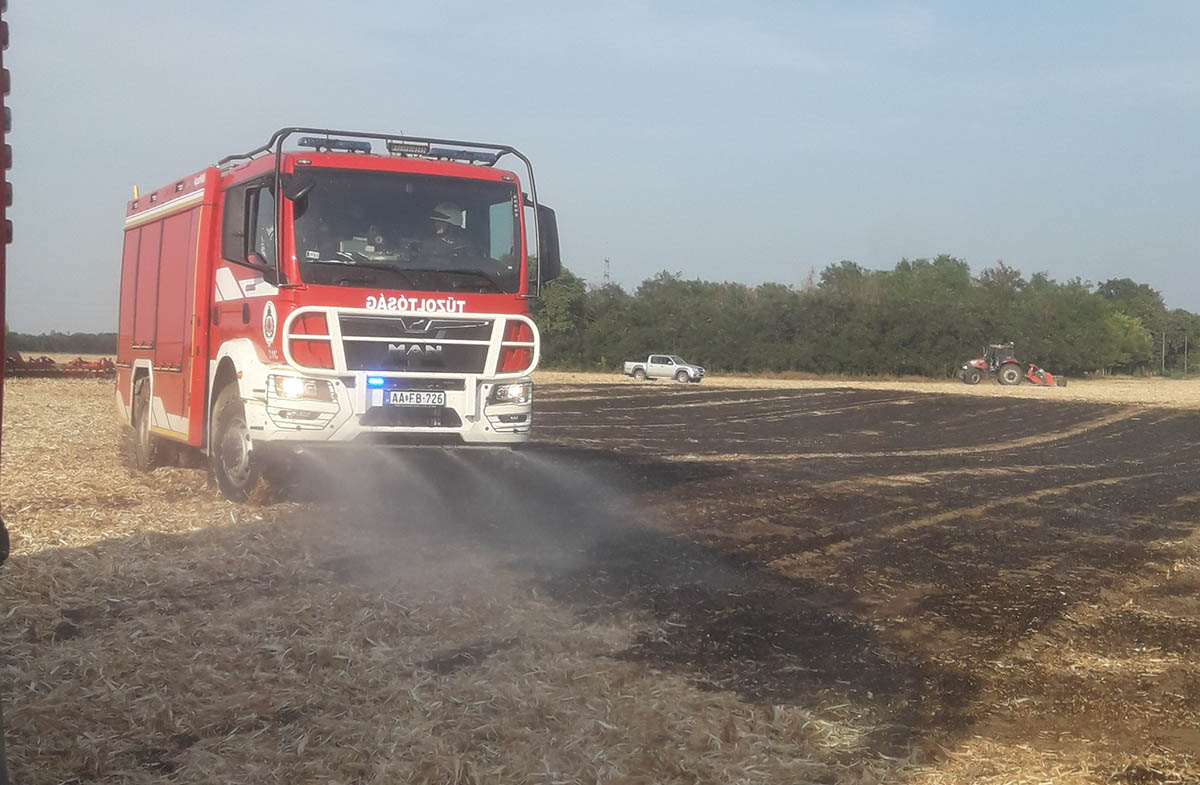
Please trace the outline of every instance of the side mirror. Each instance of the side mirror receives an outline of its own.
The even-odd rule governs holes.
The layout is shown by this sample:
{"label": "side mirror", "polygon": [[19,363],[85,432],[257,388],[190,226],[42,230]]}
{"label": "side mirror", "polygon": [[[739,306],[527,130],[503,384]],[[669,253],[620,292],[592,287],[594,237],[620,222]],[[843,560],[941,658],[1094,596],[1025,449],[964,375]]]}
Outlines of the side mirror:
{"label": "side mirror", "polygon": [[287,173],[281,175],[281,183],[283,195],[291,201],[297,201],[305,197],[315,185],[315,181],[309,172]]}
{"label": "side mirror", "polygon": [[562,269],[559,240],[555,212],[550,208],[540,204],[537,209],[538,213],[539,243],[538,256],[539,276],[542,281],[549,281],[558,277]]}

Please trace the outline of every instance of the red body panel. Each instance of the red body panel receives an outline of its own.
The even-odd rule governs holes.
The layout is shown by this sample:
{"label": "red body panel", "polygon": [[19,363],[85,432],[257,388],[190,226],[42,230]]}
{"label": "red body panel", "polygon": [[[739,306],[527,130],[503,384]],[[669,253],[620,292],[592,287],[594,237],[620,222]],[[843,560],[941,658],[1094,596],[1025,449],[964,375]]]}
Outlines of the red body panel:
{"label": "red body panel", "polygon": [[154,430],[163,436],[199,446],[203,437],[203,416],[197,417],[188,409],[191,401],[204,398],[204,380],[207,375],[207,321],[197,317],[206,312],[209,274],[205,254],[212,244],[202,234],[209,230],[220,175],[210,169],[131,202],[128,207],[123,258],[118,343],[118,392],[125,407],[131,406],[132,379],[135,372],[152,372],[152,395],[157,416],[167,419],[154,421]]}
{"label": "red body panel", "polygon": [[139,233],[135,283],[134,288],[132,344],[134,349],[153,349],[157,319],[157,299],[158,269],[162,232],[162,223],[154,222],[134,230]]}
{"label": "red body panel", "polygon": [[125,233],[121,278],[118,335],[117,362],[127,364],[132,360],[133,305],[135,298],[137,277],[136,272],[140,235],[140,230],[134,229]]}
{"label": "red body panel", "polygon": [[190,284],[194,254],[190,252],[195,246],[199,207],[166,217],[163,222],[162,247],[159,264],[157,302],[164,305],[158,310],[155,342],[154,365],[159,368],[182,369],[186,331],[189,313],[187,291]]}

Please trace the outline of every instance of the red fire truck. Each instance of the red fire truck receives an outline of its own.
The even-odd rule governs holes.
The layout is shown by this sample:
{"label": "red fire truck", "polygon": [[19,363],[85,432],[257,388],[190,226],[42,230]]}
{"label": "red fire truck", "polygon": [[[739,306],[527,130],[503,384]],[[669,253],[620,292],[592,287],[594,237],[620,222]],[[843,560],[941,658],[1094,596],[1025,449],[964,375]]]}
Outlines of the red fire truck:
{"label": "red fire truck", "polygon": [[[292,127],[278,130],[266,144],[135,198],[127,206],[120,297],[117,402],[121,418],[134,429],[138,465],[149,470],[183,445],[204,453],[222,493],[232,500],[245,500],[266,468],[285,455],[335,445],[511,447],[531,438],[532,373],[539,360],[539,335],[527,305],[561,269],[554,211],[538,203],[531,163],[510,146],[419,137]],[[507,155],[523,164],[527,192],[515,173],[497,165]]]}

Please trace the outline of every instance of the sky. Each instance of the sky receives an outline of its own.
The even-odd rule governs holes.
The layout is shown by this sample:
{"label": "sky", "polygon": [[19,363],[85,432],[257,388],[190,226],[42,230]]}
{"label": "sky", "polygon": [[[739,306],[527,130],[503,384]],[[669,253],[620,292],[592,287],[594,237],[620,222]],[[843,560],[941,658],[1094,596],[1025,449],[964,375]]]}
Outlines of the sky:
{"label": "sky", "polygon": [[264,142],[279,126],[306,125],[470,139],[514,145],[534,161],[540,199],[557,210],[565,266],[597,284],[608,257],[613,280],[630,289],[662,269],[708,280],[801,284],[809,273],[845,258],[881,270],[902,259],[953,253],[979,270],[1000,260],[1025,272],[1095,281],[1128,276],[1160,289],[1170,307],[1200,308],[1200,2],[843,3],[666,1],[657,3],[410,3],[403,0],[108,0],[11,0],[9,6],[14,205],[15,237],[8,260],[8,324],[13,331],[115,331],[124,208],[135,184],[148,191]]}

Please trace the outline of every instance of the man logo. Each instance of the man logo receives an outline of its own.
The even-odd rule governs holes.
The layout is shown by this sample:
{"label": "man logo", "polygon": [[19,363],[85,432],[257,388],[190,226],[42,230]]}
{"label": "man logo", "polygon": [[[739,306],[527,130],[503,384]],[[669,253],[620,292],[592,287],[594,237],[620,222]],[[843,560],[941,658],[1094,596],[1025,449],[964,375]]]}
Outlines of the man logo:
{"label": "man logo", "polygon": [[438,344],[400,343],[389,343],[388,348],[389,356],[394,357],[398,356],[406,358],[410,356],[424,357],[427,358],[440,356],[443,351],[443,346]]}

